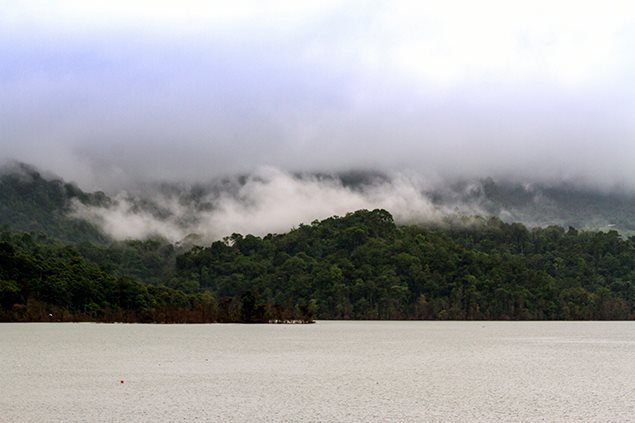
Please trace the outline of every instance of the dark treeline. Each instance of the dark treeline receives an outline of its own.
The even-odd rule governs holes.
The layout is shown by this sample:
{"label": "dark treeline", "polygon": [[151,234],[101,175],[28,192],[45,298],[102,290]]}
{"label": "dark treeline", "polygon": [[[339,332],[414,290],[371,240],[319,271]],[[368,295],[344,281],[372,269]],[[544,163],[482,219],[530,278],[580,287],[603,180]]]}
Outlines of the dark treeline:
{"label": "dark treeline", "polygon": [[[186,286],[179,289],[160,283],[147,283],[139,280],[158,281],[157,272],[173,273],[176,250],[171,245],[154,240],[116,243],[107,248],[85,244],[70,246],[34,234],[19,234],[6,231],[0,234],[0,321],[70,321],[178,323],[292,321],[297,322],[309,322],[315,318],[315,307],[294,307],[291,311],[279,306],[268,307],[258,302],[252,292],[244,292],[233,297],[224,297],[218,302],[212,292]],[[179,284],[172,280],[166,275],[168,283]],[[125,275],[128,271],[136,277]]]}
{"label": "dark treeline", "polygon": [[555,226],[530,230],[520,224],[506,224],[495,218],[453,222],[435,227],[396,226],[388,211],[357,211],[342,218],[333,218],[300,227],[284,235],[269,235],[263,238],[235,234],[206,248],[196,248],[176,258],[176,275],[188,284],[213,291],[218,298],[235,296],[250,291],[266,304],[307,304],[312,301],[317,305],[319,318],[326,319],[631,319],[635,316],[635,238],[622,239],[617,232],[580,232]]}
{"label": "dark treeline", "polygon": [[235,234],[208,247],[195,247],[187,252],[160,240],[119,242],[106,246],[86,243],[69,246],[34,234],[2,233],[0,240],[0,319],[7,321],[79,320],[145,322],[233,322],[310,321],[315,318],[328,319],[630,319],[635,318],[635,238],[624,239],[616,232],[580,232],[555,226],[531,230],[520,224],[506,224],[497,219],[473,218],[431,227],[395,225],[388,211],[361,211],[301,226],[286,234],[261,237]]}
{"label": "dark treeline", "polygon": [[0,238],[0,321],[72,321],[135,322],[201,322],[212,321],[216,316],[216,306],[214,298],[209,292],[202,291],[195,294],[187,294],[165,286],[145,284],[126,276],[118,276],[105,272],[94,263],[80,256],[76,248],[59,244],[43,238],[35,239],[29,234],[15,235],[5,232]]}

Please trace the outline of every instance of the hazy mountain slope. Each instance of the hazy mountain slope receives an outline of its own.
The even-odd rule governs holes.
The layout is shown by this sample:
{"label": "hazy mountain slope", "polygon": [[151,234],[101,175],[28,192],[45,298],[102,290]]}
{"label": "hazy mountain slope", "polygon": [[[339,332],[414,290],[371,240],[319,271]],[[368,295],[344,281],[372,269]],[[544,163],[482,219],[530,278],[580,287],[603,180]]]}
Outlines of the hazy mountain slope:
{"label": "hazy mountain slope", "polygon": [[603,192],[567,184],[543,185],[535,184],[527,185],[496,182],[491,179],[486,179],[474,184],[465,183],[457,185],[451,190],[440,191],[431,194],[435,202],[447,204],[453,202],[460,204],[467,203],[477,205],[487,214],[499,217],[507,222],[521,222],[531,226],[559,225],[565,227],[571,226],[579,229],[602,230],[614,229],[626,234],[635,232],[635,196],[622,192]]}
{"label": "hazy mountain slope", "polygon": [[70,217],[72,200],[75,199],[83,203],[98,206],[107,206],[110,201],[103,193],[87,194],[74,185],[57,179],[50,179],[43,177],[36,169],[24,164],[16,164],[5,167],[0,173],[0,226],[5,226],[13,230],[39,233],[68,242],[78,242],[82,241],[103,243],[109,238],[99,231],[95,226],[84,220]]}
{"label": "hazy mountain slope", "polygon": [[51,237],[70,242],[86,241],[96,243],[108,242],[109,238],[122,240],[131,239],[164,238],[176,243],[186,239],[189,244],[202,244],[236,233],[261,235],[284,232],[301,223],[364,208],[385,208],[393,214],[398,223],[431,223],[453,214],[495,216],[506,222],[521,222],[529,226],[557,225],[581,229],[602,230],[614,229],[629,235],[635,232],[635,196],[627,193],[598,191],[567,184],[544,185],[511,183],[487,179],[429,186],[415,179],[397,175],[358,171],[341,174],[289,174],[277,171],[256,173],[191,185],[172,183],[156,184],[110,197],[101,192],[86,193],[74,185],[52,177],[48,178],[28,165],[15,164],[0,171],[0,224],[14,230],[43,233]]}

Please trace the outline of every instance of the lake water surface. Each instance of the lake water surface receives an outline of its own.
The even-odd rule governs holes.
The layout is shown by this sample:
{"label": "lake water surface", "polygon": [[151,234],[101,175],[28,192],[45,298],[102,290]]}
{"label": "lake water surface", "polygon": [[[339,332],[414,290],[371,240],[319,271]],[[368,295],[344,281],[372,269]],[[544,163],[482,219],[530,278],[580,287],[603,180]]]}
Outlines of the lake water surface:
{"label": "lake water surface", "polygon": [[0,324],[0,422],[459,422],[572,421],[622,422],[635,421],[635,322],[339,322],[321,321],[313,325],[169,325],[79,324]]}

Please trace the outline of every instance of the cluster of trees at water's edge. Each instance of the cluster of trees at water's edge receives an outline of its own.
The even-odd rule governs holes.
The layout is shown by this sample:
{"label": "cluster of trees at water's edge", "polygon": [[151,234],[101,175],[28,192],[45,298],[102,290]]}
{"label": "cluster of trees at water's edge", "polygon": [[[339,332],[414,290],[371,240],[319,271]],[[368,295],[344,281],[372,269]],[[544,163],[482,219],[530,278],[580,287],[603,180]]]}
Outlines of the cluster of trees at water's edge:
{"label": "cluster of trees at water's edge", "polygon": [[119,276],[116,271],[106,272],[94,263],[81,256],[77,247],[67,246],[44,238],[34,239],[32,235],[5,232],[0,235],[0,321],[72,321],[185,323],[190,322],[218,322],[311,321],[315,318],[314,310],[274,308],[270,309],[255,301],[253,294],[247,292],[233,298],[225,297],[219,303],[210,291],[185,292],[162,285],[145,283],[128,276]]}

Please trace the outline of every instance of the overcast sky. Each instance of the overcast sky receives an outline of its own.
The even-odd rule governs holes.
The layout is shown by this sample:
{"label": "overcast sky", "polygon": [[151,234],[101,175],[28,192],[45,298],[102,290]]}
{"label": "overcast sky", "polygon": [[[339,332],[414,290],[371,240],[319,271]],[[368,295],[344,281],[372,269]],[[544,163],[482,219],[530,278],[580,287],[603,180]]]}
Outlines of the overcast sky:
{"label": "overcast sky", "polygon": [[87,188],[123,187],[131,181],[166,179],[193,181],[270,166],[292,171],[333,171],[360,168],[415,171],[433,177],[506,177],[529,181],[567,180],[594,186],[635,188],[635,8],[630,2],[594,1],[328,1],[64,0],[0,1],[0,159],[17,159],[50,170]]}

